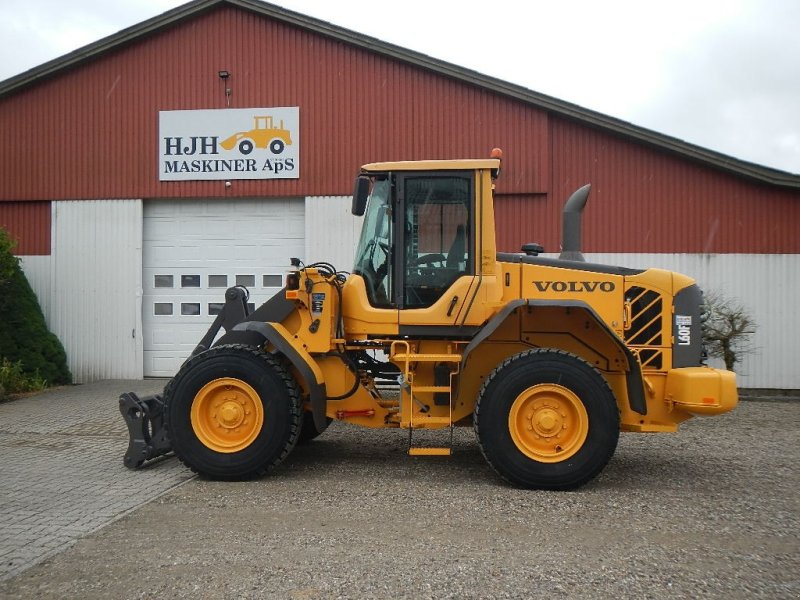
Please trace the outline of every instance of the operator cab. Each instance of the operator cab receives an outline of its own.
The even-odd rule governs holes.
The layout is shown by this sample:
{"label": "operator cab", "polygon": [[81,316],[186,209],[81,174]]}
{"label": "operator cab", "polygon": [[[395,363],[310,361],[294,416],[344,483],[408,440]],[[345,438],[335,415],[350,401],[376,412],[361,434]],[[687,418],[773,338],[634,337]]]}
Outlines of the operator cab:
{"label": "operator cab", "polygon": [[357,179],[352,212],[357,215],[365,214],[361,236],[357,248],[353,272],[364,279],[369,302],[373,307],[407,309],[431,307],[462,276],[475,274],[475,263],[473,199],[475,195],[475,170],[438,170],[412,171],[397,170],[385,172],[361,174]]}

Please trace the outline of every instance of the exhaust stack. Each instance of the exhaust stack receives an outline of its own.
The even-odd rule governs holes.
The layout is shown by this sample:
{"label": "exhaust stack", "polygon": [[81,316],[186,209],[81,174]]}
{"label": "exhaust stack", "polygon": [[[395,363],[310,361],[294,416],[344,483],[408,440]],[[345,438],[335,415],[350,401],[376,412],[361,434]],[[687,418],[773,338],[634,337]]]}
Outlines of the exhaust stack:
{"label": "exhaust stack", "polygon": [[586,262],[581,250],[582,226],[582,212],[586,204],[591,188],[591,184],[587,184],[573,193],[564,205],[562,227],[562,250],[558,259]]}

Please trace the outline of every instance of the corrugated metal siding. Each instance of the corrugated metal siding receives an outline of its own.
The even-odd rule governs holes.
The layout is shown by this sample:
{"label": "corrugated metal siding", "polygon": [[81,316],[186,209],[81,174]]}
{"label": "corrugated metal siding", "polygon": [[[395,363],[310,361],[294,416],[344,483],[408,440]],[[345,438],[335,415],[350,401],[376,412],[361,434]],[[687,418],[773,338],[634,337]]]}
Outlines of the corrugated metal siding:
{"label": "corrugated metal siding", "polygon": [[56,201],[53,210],[54,234],[52,297],[50,313],[50,327],[64,345],[75,382],[85,382],[109,378],[142,378],[141,294],[142,252],[142,202],[138,200]]}
{"label": "corrugated metal siding", "polygon": [[13,251],[17,256],[49,255],[51,250],[51,211],[50,202],[7,202],[0,202],[0,226],[10,234],[11,238],[18,242]]}
{"label": "corrugated metal siding", "polygon": [[305,242],[306,254],[304,261],[308,264],[319,261],[329,262],[341,271],[351,271],[354,263],[354,254],[364,218],[353,216],[351,212],[351,197],[306,197],[305,202]]}
{"label": "corrugated metal siding", "polygon": [[[0,174],[5,182],[0,197],[18,200],[152,197],[279,196],[306,196],[350,193],[357,166],[366,162],[401,159],[483,157],[496,145],[507,150],[509,176],[500,183],[501,192],[522,193],[545,191],[548,187],[547,116],[517,101],[373,54],[317,34],[230,7],[221,7],[109,54],[0,101],[0,117],[6,137],[23,143],[0,145]],[[224,86],[216,74],[221,68],[230,71],[231,107],[300,106],[301,180],[235,181],[228,191],[221,182],[159,182],[157,170],[158,110],[225,108]]]}
{"label": "corrugated metal siding", "polygon": [[752,338],[753,353],[743,357],[741,364],[736,367],[739,387],[751,388],[800,389],[800,372],[796,365],[796,358],[800,349],[800,330],[796,314],[797,299],[800,292],[800,254],[745,255],[741,254],[644,254],[591,253],[585,256],[588,261],[636,268],[655,267],[682,273],[694,278],[706,292],[717,291],[745,307],[757,323],[757,332]]}
{"label": "corrugated metal siding", "polygon": [[[585,212],[584,249],[591,252],[779,253],[800,253],[800,238],[797,234],[797,225],[800,221],[800,199],[797,192],[748,182],[615,136],[552,116],[553,182],[550,199],[559,209],[574,190],[589,182],[593,187]],[[546,244],[548,248],[559,246],[560,221],[556,218]]]}
{"label": "corrugated metal siding", "polygon": [[532,194],[526,195],[498,194],[495,198],[495,221],[497,250],[501,252],[519,252],[523,243],[536,242],[545,245],[545,249],[552,252],[558,250],[558,245],[551,241],[554,225],[558,223],[558,214],[559,208],[555,202],[549,202],[547,194]]}

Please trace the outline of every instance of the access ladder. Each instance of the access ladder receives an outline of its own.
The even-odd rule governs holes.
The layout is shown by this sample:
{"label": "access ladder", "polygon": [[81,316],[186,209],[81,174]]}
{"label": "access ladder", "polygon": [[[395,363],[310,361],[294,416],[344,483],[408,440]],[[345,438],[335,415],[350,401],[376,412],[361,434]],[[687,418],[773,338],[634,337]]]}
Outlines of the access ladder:
{"label": "access ladder", "polygon": [[[407,424],[409,435],[408,454],[414,456],[434,456],[451,455],[453,438],[452,405],[453,380],[457,375],[462,355],[455,353],[427,353],[414,351],[408,341],[400,340],[392,342],[390,350],[390,360],[400,366],[401,408],[401,425]],[[414,367],[419,363],[440,364],[452,363],[456,365],[455,369],[449,370],[448,385],[416,385]],[[447,427],[449,431],[449,442],[447,446],[415,446],[413,442],[414,429],[437,429]],[[440,394],[446,399],[447,415],[435,415],[430,413],[430,405],[421,401],[417,395],[423,393]]]}

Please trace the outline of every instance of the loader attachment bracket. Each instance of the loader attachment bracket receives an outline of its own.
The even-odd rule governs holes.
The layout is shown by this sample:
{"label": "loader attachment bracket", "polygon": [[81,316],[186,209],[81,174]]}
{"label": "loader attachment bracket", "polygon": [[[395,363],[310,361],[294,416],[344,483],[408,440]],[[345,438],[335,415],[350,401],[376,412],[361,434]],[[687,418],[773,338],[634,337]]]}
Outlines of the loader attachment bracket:
{"label": "loader attachment bracket", "polygon": [[226,290],[225,297],[225,304],[205,335],[193,350],[192,357],[210,348],[212,345],[216,336],[223,327],[228,332],[237,324],[248,318],[248,311],[247,302],[249,298],[249,292],[242,286],[234,286]]}
{"label": "loader attachment bracket", "polygon": [[140,398],[133,392],[122,393],[119,399],[119,407],[129,431],[129,445],[123,459],[124,465],[130,469],[136,469],[142,466],[145,462],[166,454],[172,450],[164,425],[164,403],[160,395],[148,396]]}

